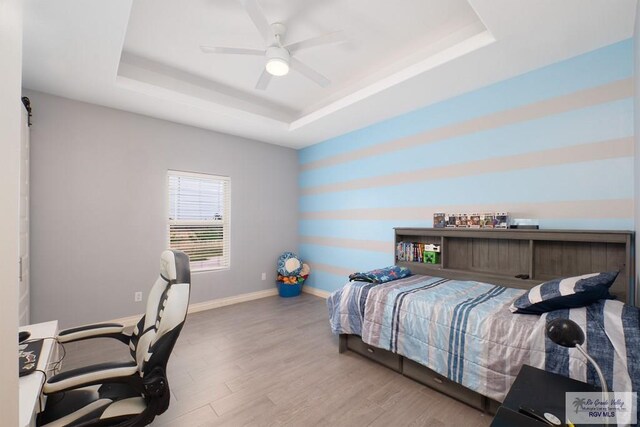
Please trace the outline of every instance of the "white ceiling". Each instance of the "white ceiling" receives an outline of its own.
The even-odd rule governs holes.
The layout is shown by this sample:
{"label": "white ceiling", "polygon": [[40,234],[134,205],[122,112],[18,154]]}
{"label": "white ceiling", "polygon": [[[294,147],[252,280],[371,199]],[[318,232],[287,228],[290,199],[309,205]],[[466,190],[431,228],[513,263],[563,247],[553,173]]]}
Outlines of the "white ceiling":
{"label": "white ceiling", "polygon": [[233,46],[263,49],[265,44],[238,0],[110,0],[25,0],[23,81],[26,88],[290,147],[303,147],[459,94],[632,36],[636,0],[438,0],[258,0],[270,22],[282,22],[287,25],[286,44],[337,30],[344,30],[349,40],[343,44],[318,47],[297,53],[297,58],[327,76],[333,84],[323,89],[293,71],[286,76],[273,79],[266,92],[253,89],[265,63],[263,58],[255,56],[202,54],[199,45]]}
{"label": "white ceiling", "polygon": [[348,43],[318,47],[299,52],[297,58],[330,78],[333,84],[327,88],[322,88],[293,71],[284,77],[274,79],[266,92],[253,89],[264,67],[264,57],[241,55],[205,55],[199,49],[200,44],[265,49],[266,45],[239,0],[192,0],[186,3],[173,0],[137,0],[133,4],[124,45],[125,52],[161,63],[236,90],[239,96],[245,94],[253,100],[296,117],[313,110],[326,99],[346,91],[371,74],[402,61],[444,37],[474,25],[478,33],[485,29],[466,0],[394,2],[386,0],[353,0],[348,2],[341,0],[264,0],[260,2],[270,23],[284,22],[288,30],[283,40],[286,44],[344,29],[348,37]]}

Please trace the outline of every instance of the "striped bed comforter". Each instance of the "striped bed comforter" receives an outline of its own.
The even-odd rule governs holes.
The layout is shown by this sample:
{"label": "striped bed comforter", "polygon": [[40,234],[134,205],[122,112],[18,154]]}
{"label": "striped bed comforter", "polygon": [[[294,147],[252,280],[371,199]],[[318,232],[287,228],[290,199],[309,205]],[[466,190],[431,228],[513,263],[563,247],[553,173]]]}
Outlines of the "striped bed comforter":
{"label": "striped bed comforter", "polygon": [[360,335],[366,343],[407,357],[481,394],[502,402],[523,363],[594,384],[599,384],[596,372],[577,350],[558,346],[545,337],[545,327],[547,319],[567,317],[577,322],[586,333],[585,348],[599,362],[611,389],[621,391],[640,391],[640,310],[612,300],[602,300],[587,307],[554,311],[541,316],[510,313],[509,305],[525,291],[472,281],[457,281],[428,276],[416,275],[383,284],[351,282],[333,293],[328,300],[331,328],[334,333]]}

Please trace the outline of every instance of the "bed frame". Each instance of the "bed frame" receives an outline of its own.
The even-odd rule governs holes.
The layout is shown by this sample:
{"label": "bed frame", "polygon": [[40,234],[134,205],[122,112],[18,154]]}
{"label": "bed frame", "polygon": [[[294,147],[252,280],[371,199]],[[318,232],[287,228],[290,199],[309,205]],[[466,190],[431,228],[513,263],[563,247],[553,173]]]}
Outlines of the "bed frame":
{"label": "bed frame", "polygon": [[[596,272],[619,270],[619,274],[610,291],[620,300],[632,305],[638,305],[639,293],[635,282],[634,247],[634,233],[630,231],[541,230],[428,228],[395,228],[395,247],[402,242],[437,244],[441,246],[440,264],[428,264],[396,260],[396,264],[409,268],[415,273],[460,280],[473,280],[497,284],[514,288],[529,289],[547,280]],[[359,336],[342,334],[339,338],[339,353],[350,350],[360,354],[417,381],[488,413],[495,414],[500,403],[479,394],[411,360],[391,352],[364,343]]]}

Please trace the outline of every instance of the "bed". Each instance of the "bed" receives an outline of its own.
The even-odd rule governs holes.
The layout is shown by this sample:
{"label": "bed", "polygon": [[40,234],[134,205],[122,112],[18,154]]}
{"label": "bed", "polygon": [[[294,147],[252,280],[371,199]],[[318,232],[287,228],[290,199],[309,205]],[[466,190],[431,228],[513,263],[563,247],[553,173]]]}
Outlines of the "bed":
{"label": "bed", "polygon": [[[640,389],[640,355],[634,354],[640,346],[640,311],[635,307],[616,300],[601,300],[586,307],[557,310],[542,315],[514,314],[508,309],[512,302],[527,291],[477,280],[463,280],[431,274],[416,274],[409,277],[380,284],[352,281],[329,296],[328,302],[332,332],[340,335],[340,351],[353,350],[419,381],[479,408],[492,412],[504,398],[522,365],[526,364],[598,385],[597,374],[578,351],[558,346],[545,338],[545,324],[551,318],[569,318],[577,322],[586,333],[586,350],[600,363],[610,389],[627,391]],[[630,264],[621,265],[623,280],[632,268]],[[449,276],[458,276],[447,272],[441,264],[438,271]],[[452,256],[444,251],[443,257]],[[577,260],[585,268],[585,262]]]}

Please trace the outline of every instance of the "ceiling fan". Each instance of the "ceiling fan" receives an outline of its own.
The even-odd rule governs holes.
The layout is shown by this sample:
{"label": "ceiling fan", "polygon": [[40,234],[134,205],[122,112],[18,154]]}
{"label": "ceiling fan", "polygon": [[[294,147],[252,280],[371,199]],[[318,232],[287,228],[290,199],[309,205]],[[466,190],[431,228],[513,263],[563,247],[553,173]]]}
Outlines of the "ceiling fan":
{"label": "ceiling fan", "polygon": [[265,91],[273,76],[283,76],[293,69],[322,87],[327,87],[330,83],[329,79],[298,60],[293,56],[300,50],[323,45],[339,43],[346,40],[344,33],[340,31],[333,32],[294,43],[284,45],[283,40],[286,33],[286,28],[284,24],[276,22],[270,25],[257,0],[241,0],[242,4],[256,27],[267,44],[266,50],[226,47],[199,46],[204,53],[228,54],[238,54],[264,56],[266,58],[265,67],[254,88]]}

